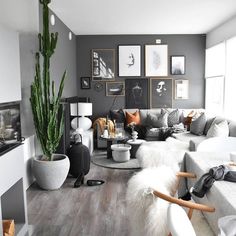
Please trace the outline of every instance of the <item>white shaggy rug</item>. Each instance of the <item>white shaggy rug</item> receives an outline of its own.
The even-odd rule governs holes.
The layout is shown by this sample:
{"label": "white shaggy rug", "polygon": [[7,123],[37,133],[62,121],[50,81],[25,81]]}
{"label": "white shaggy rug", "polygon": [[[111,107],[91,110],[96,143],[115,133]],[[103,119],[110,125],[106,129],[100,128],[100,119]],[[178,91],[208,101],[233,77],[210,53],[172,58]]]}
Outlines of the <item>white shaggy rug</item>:
{"label": "white shaggy rug", "polygon": [[170,137],[166,141],[162,141],[146,142],[141,145],[138,150],[136,154],[136,156],[140,163],[141,168],[156,167],[161,165],[165,165],[170,167],[175,171],[179,171],[182,161],[187,150],[188,152],[189,150],[189,144],[185,142],[180,141]]}

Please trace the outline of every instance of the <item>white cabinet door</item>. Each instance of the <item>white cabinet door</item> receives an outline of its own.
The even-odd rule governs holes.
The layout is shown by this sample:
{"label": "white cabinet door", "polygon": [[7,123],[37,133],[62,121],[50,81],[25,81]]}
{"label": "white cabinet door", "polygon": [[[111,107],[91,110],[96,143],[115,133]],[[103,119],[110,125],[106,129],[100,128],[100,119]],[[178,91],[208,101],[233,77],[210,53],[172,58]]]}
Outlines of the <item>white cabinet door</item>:
{"label": "white cabinet door", "polygon": [[17,32],[7,29],[0,25],[0,103],[8,102],[17,101],[21,100],[21,88],[20,71],[20,67],[19,44],[19,37]]}

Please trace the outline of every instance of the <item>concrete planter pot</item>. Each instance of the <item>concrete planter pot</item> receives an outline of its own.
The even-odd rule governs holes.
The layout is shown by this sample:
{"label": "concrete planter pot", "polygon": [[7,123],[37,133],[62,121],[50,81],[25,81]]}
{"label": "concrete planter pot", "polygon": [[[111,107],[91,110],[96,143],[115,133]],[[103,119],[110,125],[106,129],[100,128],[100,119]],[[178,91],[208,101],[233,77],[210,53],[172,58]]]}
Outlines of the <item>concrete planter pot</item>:
{"label": "concrete planter pot", "polygon": [[69,160],[67,156],[62,154],[52,154],[54,155],[53,159],[55,160],[51,161],[43,161],[41,160],[42,156],[38,156],[33,159],[33,165],[32,167],[34,176],[36,180],[36,181],[41,188],[47,190],[55,190],[60,188],[64,182],[68,174],[69,170],[70,164]]}

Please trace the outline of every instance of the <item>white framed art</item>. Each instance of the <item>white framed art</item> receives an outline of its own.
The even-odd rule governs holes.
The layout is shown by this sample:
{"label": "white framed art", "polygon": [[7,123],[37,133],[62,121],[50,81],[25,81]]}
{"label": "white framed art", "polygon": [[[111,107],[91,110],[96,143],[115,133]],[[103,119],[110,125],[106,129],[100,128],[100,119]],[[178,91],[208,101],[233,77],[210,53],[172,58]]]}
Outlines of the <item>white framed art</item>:
{"label": "white framed art", "polygon": [[145,76],[151,77],[155,77],[159,76],[163,77],[164,76],[168,76],[168,45],[163,45],[165,44],[161,45],[145,45]]}
{"label": "white framed art", "polygon": [[122,77],[124,76],[128,77],[129,76],[141,76],[141,45],[119,45],[118,48],[118,68],[119,66],[118,72],[118,76]]}
{"label": "white framed art", "polygon": [[187,79],[183,80],[175,80],[175,99],[188,99],[189,97],[189,80],[185,80]]}

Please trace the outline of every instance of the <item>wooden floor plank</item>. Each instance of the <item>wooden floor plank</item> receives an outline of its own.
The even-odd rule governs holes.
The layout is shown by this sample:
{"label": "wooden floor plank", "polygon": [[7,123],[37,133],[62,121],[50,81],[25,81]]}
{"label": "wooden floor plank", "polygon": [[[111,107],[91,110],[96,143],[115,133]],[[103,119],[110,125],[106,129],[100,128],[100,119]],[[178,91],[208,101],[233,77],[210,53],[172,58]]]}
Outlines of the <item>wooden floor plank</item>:
{"label": "wooden floor plank", "polygon": [[73,188],[75,178],[68,178],[61,189],[56,191],[48,191],[40,190],[36,184],[30,187],[27,192],[28,212],[28,218],[31,232],[30,235],[35,236],[109,236],[124,236],[129,235],[129,223],[126,214],[125,195],[127,182],[134,172],[131,170],[122,170],[108,169],[91,164],[91,168],[89,173],[86,177],[86,179],[101,179],[105,180],[105,185],[90,187],[86,185],[76,189]]}

